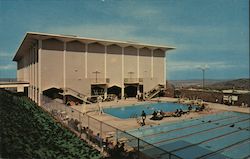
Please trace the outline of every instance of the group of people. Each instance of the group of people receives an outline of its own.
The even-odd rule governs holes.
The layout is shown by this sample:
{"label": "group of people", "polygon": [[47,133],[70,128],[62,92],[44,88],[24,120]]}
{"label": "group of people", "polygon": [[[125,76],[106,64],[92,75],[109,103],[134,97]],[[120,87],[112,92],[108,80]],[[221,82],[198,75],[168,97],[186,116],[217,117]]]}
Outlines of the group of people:
{"label": "group of people", "polygon": [[[161,110],[158,111],[154,110],[153,114],[152,112],[152,117],[149,119],[154,120],[161,120],[165,117],[179,117],[183,115],[188,113],[193,110],[193,109],[192,105],[189,105],[188,108],[188,110],[177,109],[176,110],[175,112],[164,112]],[[145,124],[146,114],[144,110],[143,110],[141,115],[142,121],[141,126],[144,126]],[[201,106],[195,107],[195,111],[197,112],[199,111],[203,111],[205,108],[205,106],[203,105]]]}
{"label": "group of people", "polygon": [[197,112],[202,111],[205,109],[205,106],[203,105],[199,107],[196,107],[195,111]]}
{"label": "group of people", "polygon": [[159,120],[163,119],[164,115],[163,116],[164,112],[162,110],[157,112],[155,110],[152,115],[154,115],[149,119],[154,120]]}

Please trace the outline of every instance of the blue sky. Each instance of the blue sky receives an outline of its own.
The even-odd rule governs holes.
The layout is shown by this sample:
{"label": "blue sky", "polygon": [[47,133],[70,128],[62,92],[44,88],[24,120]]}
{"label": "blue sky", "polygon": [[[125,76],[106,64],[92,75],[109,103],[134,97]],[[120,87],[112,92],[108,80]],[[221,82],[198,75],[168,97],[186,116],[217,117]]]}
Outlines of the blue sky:
{"label": "blue sky", "polygon": [[0,78],[11,77],[15,77],[16,71],[16,64],[12,60],[16,50],[24,36],[26,32],[30,31],[77,35],[78,36],[109,39],[117,40],[136,41],[147,43],[167,45],[173,46],[177,48],[167,54],[167,79],[173,80],[194,79],[202,79],[202,72],[198,67],[207,65],[206,78],[213,79],[225,79],[248,78],[249,74],[249,0],[80,0],[69,1],[67,0],[0,0]]}

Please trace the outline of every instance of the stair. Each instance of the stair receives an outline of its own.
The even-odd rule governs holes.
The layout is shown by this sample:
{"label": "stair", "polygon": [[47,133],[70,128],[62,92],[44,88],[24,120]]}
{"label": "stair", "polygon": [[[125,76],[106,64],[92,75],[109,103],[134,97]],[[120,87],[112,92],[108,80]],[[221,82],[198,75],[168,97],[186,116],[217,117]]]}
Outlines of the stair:
{"label": "stair", "polygon": [[149,100],[150,99],[151,99],[157,95],[163,90],[164,90],[164,86],[159,84],[145,94],[145,98]]}
{"label": "stair", "polygon": [[87,96],[81,93],[80,93],[73,89],[69,88],[65,88],[64,93],[64,95],[70,95],[83,101],[84,103],[89,104],[93,104],[93,103],[87,100]]}

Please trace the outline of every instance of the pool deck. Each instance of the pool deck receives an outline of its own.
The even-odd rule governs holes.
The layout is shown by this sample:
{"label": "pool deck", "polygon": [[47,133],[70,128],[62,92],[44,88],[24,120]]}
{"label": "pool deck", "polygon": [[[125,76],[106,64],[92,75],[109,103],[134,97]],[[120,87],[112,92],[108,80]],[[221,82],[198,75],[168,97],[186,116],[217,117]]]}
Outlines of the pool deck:
{"label": "pool deck", "polygon": [[[180,121],[194,118],[199,117],[210,114],[213,114],[226,111],[232,111],[244,113],[250,113],[250,108],[245,108],[237,106],[229,106],[221,104],[205,102],[207,105],[207,109],[201,112],[192,112],[188,114],[184,115],[180,117],[166,117],[161,120],[157,121],[150,120],[151,115],[147,115],[147,117],[145,121],[146,125],[159,125],[163,123],[176,121]],[[104,113],[102,114],[96,111],[90,111],[92,112],[88,112],[88,115],[103,122],[108,124],[121,130],[126,130],[135,129],[141,127],[136,120],[140,120],[140,118],[121,119]],[[100,103],[103,109],[104,108],[116,107],[134,105],[152,102],[152,103],[157,101],[166,102],[178,102],[178,98],[174,98],[162,97],[160,98],[156,98],[151,101],[144,101],[146,102],[136,101],[138,100],[134,98],[132,99],[123,100],[108,102],[104,102]],[[89,110],[97,110],[98,106],[98,104],[93,104],[91,105],[87,105],[86,109]],[[83,107],[79,106],[72,107],[82,112],[84,112],[85,111]]]}

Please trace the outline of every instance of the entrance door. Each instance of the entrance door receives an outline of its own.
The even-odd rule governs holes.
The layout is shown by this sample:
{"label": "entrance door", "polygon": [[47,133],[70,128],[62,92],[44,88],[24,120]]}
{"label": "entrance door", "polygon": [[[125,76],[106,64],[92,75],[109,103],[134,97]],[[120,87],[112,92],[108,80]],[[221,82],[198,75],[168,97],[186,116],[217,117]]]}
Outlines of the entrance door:
{"label": "entrance door", "polygon": [[96,85],[92,85],[91,88],[91,94],[92,96],[99,95],[104,95],[104,88],[101,87]]}
{"label": "entrance door", "polygon": [[117,86],[113,86],[109,88],[108,88],[107,92],[109,93],[107,94],[114,94],[119,98],[121,98],[121,88]]}
{"label": "entrance door", "polygon": [[129,97],[136,97],[137,93],[137,86],[135,85],[129,85],[125,87],[124,91],[128,98]]}

